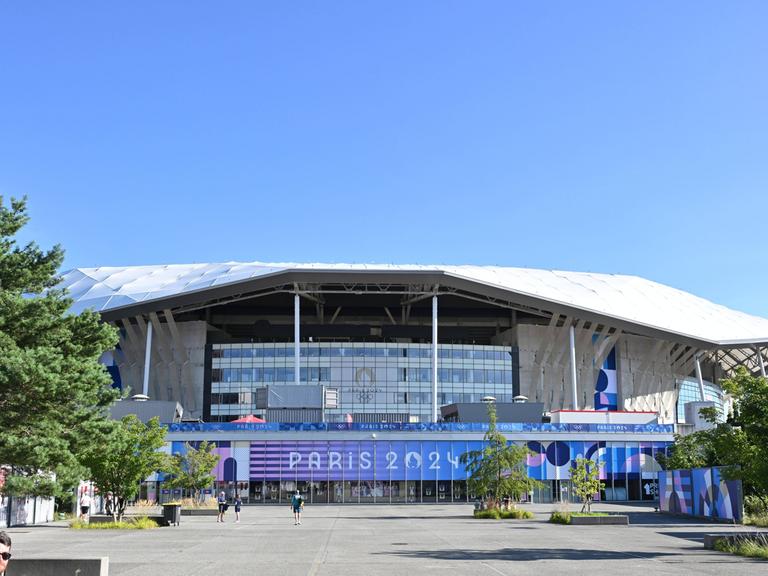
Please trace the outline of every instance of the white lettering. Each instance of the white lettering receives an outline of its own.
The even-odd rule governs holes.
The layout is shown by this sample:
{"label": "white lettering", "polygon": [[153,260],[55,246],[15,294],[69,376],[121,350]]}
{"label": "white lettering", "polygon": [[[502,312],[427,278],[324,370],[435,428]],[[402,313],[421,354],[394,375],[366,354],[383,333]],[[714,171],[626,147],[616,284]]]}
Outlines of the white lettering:
{"label": "white lettering", "polygon": [[342,470],[341,456],[340,452],[330,451],[329,454],[329,469],[337,469]]}
{"label": "white lettering", "polygon": [[371,456],[370,452],[364,451],[360,451],[360,468],[365,470],[370,469],[371,465],[370,457]]}
{"label": "white lettering", "polygon": [[308,465],[309,469],[320,469],[321,465],[320,460],[320,453],[312,451],[314,452],[310,452],[308,459]]}
{"label": "white lettering", "polygon": [[289,453],[289,468],[295,468],[302,458],[301,454],[298,452],[293,451]]}

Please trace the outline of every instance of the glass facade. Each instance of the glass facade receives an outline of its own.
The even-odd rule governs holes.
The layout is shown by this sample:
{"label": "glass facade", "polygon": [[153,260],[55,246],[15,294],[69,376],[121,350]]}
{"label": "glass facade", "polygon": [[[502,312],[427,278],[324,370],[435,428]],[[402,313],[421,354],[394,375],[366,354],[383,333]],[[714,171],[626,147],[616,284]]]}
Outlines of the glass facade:
{"label": "glass facade", "polygon": [[[422,422],[431,420],[432,389],[431,344],[343,343],[301,343],[300,384],[319,384],[338,391],[338,407],[326,410],[326,421],[343,421],[347,414],[373,413],[378,414],[407,414],[410,422]],[[292,343],[251,343],[247,344],[213,344],[211,350],[211,421],[221,421],[230,416],[258,413],[255,390],[271,384],[294,384],[294,348]],[[517,375],[513,363],[512,347],[502,346],[442,345],[438,347],[438,406],[458,402],[479,402],[483,396],[492,395],[500,402],[512,402]]]}
{"label": "glass facade", "polygon": [[[297,440],[227,441],[216,443],[220,461],[215,471],[216,489],[240,494],[247,503],[285,503],[298,487],[312,503],[440,503],[473,501],[476,496],[467,490],[466,471],[459,458],[466,452],[483,448],[482,440],[436,440],[414,437],[408,440],[375,438],[367,439],[310,440],[306,435]],[[543,482],[543,488],[527,496],[537,503],[576,499],[570,484],[570,471],[573,461],[581,456],[602,462],[601,476],[606,485],[600,496],[603,501],[655,500],[657,496],[658,455],[665,452],[670,443],[662,441],[640,442],[553,440],[526,442],[532,454],[528,457],[528,475]],[[173,442],[171,448],[174,453],[183,452],[184,442]]]}
{"label": "glass facade", "polygon": [[[702,401],[698,381],[694,379],[677,380],[677,385],[679,390],[677,408],[677,423],[686,423],[685,414],[685,404],[692,401],[697,402]],[[705,400],[714,402],[719,413],[724,422],[726,416],[723,398],[723,391],[717,386],[707,381],[704,381]]]}

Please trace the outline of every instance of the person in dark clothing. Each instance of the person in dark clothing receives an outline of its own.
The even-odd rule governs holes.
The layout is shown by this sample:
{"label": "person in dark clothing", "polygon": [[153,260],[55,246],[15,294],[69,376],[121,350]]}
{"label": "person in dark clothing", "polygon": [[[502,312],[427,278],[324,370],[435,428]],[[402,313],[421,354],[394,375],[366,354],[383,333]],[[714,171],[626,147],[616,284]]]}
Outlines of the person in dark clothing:
{"label": "person in dark clothing", "polygon": [[304,506],[304,500],[300,493],[301,492],[297,489],[291,500],[291,508],[292,508],[295,520],[295,525],[301,525],[301,513]]}
{"label": "person in dark clothing", "polygon": [[0,574],[5,574],[5,572],[11,557],[11,546],[12,544],[10,536],[4,531],[0,531]]}
{"label": "person in dark clothing", "polygon": [[235,523],[239,523],[240,521],[240,515],[242,503],[242,500],[238,493],[236,495],[233,502],[235,508],[235,512],[236,518]]}

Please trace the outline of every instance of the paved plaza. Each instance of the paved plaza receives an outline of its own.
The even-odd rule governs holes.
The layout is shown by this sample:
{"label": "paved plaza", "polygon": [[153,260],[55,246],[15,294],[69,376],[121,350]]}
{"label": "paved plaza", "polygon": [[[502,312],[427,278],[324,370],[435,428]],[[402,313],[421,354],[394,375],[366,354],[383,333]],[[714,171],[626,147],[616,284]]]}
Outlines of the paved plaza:
{"label": "paved plaza", "polygon": [[655,514],[651,508],[601,504],[599,509],[630,513],[631,526],[556,526],[545,522],[553,505],[531,505],[537,518],[526,521],[473,520],[470,505],[381,505],[307,506],[301,526],[295,526],[288,506],[244,507],[241,524],[236,524],[230,510],[226,524],[217,524],[214,517],[183,517],[181,525],[149,531],[74,531],[61,524],[11,529],[14,556],[67,558],[109,556],[110,575],[143,576],[207,575],[324,576],[369,575],[456,575],[599,574],[752,575],[768,572],[768,563],[705,550],[702,543],[703,534],[744,529]]}

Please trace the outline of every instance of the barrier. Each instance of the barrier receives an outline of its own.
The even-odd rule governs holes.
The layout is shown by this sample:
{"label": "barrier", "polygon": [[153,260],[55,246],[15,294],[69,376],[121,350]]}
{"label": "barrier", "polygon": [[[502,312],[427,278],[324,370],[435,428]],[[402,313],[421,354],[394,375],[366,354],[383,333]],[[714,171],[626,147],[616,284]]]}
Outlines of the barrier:
{"label": "barrier", "polygon": [[43,558],[31,559],[14,557],[9,563],[6,572],[6,576],[109,576],[109,557],[73,559],[57,559]]}
{"label": "barrier", "polygon": [[743,512],[742,484],[740,480],[724,480],[720,467],[660,471],[658,475],[660,507],[661,512],[708,518],[713,520],[743,522]]}

